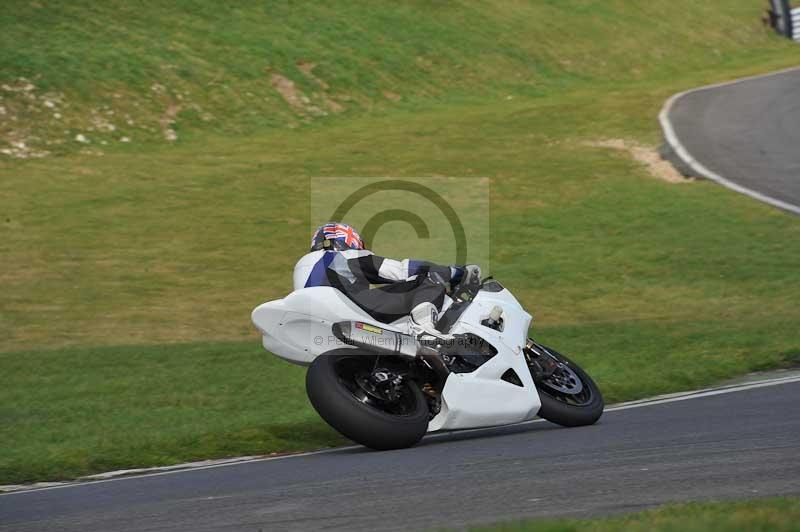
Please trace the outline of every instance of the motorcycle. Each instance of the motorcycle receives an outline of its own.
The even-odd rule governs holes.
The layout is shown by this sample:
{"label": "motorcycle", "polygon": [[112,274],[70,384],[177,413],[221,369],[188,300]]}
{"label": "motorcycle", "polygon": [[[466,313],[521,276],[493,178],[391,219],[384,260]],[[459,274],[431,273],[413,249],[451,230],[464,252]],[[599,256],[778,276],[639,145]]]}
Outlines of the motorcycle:
{"label": "motorcycle", "polygon": [[252,321],[261,334],[264,349],[290,362],[307,366],[306,390],[312,406],[329,425],[349,439],[379,451],[413,446],[428,432],[508,425],[528,421],[538,416],[562,426],[573,427],[593,424],[603,415],[604,402],[600,390],[588,374],[569,358],[527,337],[532,318],[508,289],[490,277],[458,288],[446,298],[440,316],[432,303],[415,308],[412,314],[390,323],[382,323],[334,287],[298,288],[284,298],[262,304],[252,311]]}

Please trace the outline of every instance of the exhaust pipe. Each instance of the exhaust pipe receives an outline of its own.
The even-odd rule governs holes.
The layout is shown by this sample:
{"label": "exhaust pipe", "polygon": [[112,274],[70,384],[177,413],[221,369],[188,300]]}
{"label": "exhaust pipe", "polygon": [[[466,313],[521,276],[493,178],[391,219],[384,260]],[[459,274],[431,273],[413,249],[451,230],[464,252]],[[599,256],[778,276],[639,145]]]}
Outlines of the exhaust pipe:
{"label": "exhaust pipe", "polygon": [[387,355],[397,355],[415,357],[420,345],[415,337],[389,330],[363,322],[353,321],[344,321],[333,324],[332,331],[335,337],[346,344],[361,347]]}
{"label": "exhaust pipe", "polygon": [[382,355],[406,356],[420,359],[445,381],[450,371],[438,351],[430,346],[424,345],[413,336],[388,330],[381,327],[358,321],[345,321],[332,324],[332,331],[335,337],[346,344],[364,348]]}

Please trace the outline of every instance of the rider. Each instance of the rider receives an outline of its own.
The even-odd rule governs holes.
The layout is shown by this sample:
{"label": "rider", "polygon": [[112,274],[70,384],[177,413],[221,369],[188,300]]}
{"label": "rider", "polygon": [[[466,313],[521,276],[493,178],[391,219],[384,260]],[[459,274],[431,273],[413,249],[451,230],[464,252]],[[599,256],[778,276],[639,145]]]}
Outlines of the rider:
{"label": "rider", "polygon": [[[420,304],[433,304],[438,312],[442,310],[447,284],[452,287],[461,282],[472,282],[480,277],[480,269],[476,266],[442,266],[423,261],[407,259],[400,261],[378,256],[366,249],[360,236],[351,226],[337,222],[330,222],[318,227],[312,238],[310,252],[299,260],[294,271],[294,289],[318,286],[332,286],[343,292],[355,303],[373,317],[382,322],[391,322],[408,315]],[[371,284],[384,285],[370,289]]]}

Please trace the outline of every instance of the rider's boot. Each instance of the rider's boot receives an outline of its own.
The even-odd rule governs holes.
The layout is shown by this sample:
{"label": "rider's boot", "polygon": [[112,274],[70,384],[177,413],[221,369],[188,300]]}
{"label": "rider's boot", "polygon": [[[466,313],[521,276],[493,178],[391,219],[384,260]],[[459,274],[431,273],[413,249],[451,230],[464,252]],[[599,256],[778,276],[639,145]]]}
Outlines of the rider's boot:
{"label": "rider's boot", "polygon": [[420,343],[416,356],[422,360],[439,376],[442,386],[448,377],[450,370],[438,349],[442,335],[436,328],[438,321],[438,311],[436,306],[431,303],[427,302],[417,305],[410,314],[414,335]]}
{"label": "rider's boot", "polygon": [[411,310],[410,317],[413,324],[419,329],[418,334],[423,333],[431,334],[438,337],[440,334],[436,327],[438,320],[438,310],[436,306],[429,302],[425,302],[418,305]]}

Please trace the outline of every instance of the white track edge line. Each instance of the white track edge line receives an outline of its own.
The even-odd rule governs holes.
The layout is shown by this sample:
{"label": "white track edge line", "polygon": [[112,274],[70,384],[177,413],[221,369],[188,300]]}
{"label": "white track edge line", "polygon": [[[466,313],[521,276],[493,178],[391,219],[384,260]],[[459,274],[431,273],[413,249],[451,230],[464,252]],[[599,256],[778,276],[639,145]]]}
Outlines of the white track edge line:
{"label": "white track edge line", "polygon": [[[0,497],[81,486],[86,486],[104,483],[181,473],[245,464],[287,459],[346,451],[360,448],[359,444],[349,446],[277,456],[238,460],[234,458],[230,459],[223,459],[223,463],[181,468],[180,464],[176,466],[167,466],[175,469],[135,475],[127,474],[112,478],[96,480],[83,480],[67,481],[58,485],[40,487],[22,488],[14,491],[0,492]],[[735,385],[731,385],[685,392],[613,405],[605,409],[604,413],[651,406],[700,398],[795,382],[800,382],[800,375],[770,379]],[[483,427],[479,428],[429,434],[425,439],[437,439],[453,434],[462,434],[495,429],[500,427]],[[546,421],[539,418],[532,420],[508,426],[515,426],[526,425]]]}
{"label": "white track edge line", "polygon": [[639,403],[627,404],[625,403],[608,408],[604,412],[611,412],[636,408],[647,406],[651,406],[700,398],[725,394],[772,386],[797,382],[800,382],[800,376],[793,376],[770,380],[759,381],[738,385],[723,387],[716,389],[703,390],[696,392],[690,392],[683,395],[661,399],[656,399]]}
{"label": "white track edge line", "polygon": [[795,205],[766,195],[735,183],[712,171],[700,163],[683,145],[678,138],[669,117],[670,112],[677,101],[688,94],[708,90],[787,73],[800,69],[800,67],[793,67],[766,74],[750,76],[726,82],[709,85],[685,91],[674,95],[668,99],[659,114],[659,120],[667,142],[677,155],[698,174],[725,187],[778,208],[800,215],[800,206]]}

